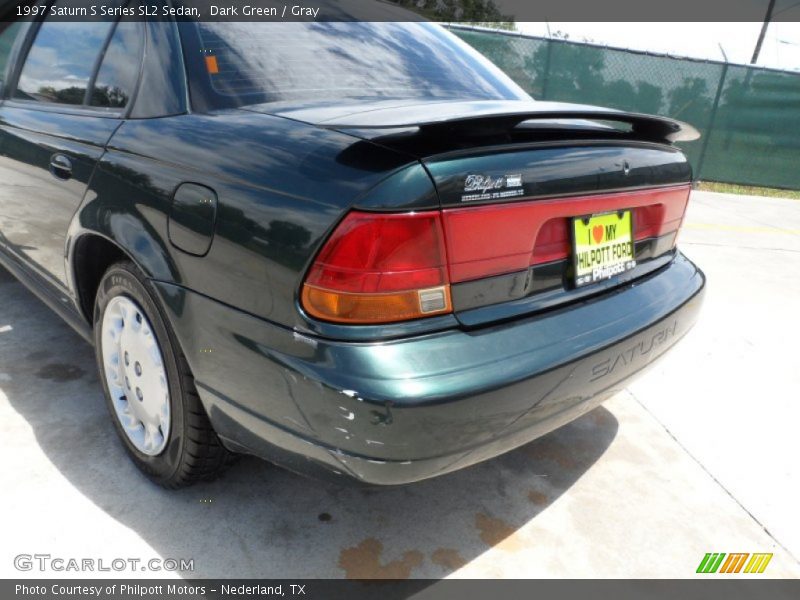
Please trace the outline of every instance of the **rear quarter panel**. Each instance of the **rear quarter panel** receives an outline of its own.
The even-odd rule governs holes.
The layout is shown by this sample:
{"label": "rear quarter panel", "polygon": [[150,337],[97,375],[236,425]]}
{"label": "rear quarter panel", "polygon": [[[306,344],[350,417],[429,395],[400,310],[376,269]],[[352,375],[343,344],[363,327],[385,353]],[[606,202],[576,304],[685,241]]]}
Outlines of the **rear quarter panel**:
{"label": "rear quarter panel", "polygon": [[[418,162],[398,153],[373,146],[367,148],[352,137],[280,118],[233,110],[223,114],[178,116],[160,119],[126,121],[112,139],[92,181],[85,203],[73,226],[73,238],[92,230],[116,242],[155,280],[174,283],[257,316],[288,326],[303,326],[302,316],[296,309],[296,293],[306,267],[322,240],[350,206],[390,175]],[[218,198],[215,235],[209,252],[203,258],[186,254],[171,245],[167,232],[168,216],[174,190],[187,181],[213,188]]]}

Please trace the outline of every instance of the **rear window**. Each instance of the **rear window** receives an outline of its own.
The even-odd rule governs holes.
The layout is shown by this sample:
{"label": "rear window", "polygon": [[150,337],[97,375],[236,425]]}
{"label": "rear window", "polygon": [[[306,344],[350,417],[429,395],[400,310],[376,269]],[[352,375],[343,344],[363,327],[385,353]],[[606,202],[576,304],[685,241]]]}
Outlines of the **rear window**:
{"label": "rear window", "polygon": [[335,23],[220,23],[204,22],[182,26],[187,61],[193,76],[194,98],[201,97],[212,108],[281,101],[356,98],[509,99],[527,98],[523,91],[498,69],[464,43],[436,25],[421,23],[371,23],[357,22]]}

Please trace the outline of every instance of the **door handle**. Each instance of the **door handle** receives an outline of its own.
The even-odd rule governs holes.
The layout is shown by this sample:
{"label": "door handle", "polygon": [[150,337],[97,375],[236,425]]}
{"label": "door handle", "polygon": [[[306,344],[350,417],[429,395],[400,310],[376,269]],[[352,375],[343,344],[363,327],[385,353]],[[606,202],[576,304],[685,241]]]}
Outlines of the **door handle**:
{"label": "door handle", "polygon": [[51,156],[50,163],[50,172],[55,177],[62,180],[69,180],[72,176],[72,161],[66,156],[58,153]]}

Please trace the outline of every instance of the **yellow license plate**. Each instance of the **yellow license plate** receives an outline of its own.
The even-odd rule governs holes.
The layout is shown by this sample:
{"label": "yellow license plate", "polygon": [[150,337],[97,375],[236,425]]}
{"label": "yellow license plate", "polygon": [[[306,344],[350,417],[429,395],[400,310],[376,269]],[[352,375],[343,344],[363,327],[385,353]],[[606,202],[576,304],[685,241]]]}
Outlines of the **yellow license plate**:
{"label": "yellow license plate", "polygon": [[635,267],[632,215],[630,209],[616,212],[579,217],[572,220],[573,234],[573,255],[575,276],[574,280],[577,287],[599,282],[616,276]]}

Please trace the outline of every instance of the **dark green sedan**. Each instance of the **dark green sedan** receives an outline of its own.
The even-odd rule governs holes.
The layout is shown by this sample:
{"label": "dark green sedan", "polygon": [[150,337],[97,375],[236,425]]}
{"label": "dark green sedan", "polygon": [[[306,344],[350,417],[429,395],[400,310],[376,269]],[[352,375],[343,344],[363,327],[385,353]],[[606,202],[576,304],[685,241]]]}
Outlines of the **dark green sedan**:
{"label": "dark green sedan", "polygon": [[674,345],[695,322],[702,300],[705,276],[675,248],[691,189],[691,167],[674,143],[698,137],[690,126],[670,119],[573,104],[534,101],[498,69],[447,31],[426,23],[211,23],[115,17],[93,22],[64,22],[45,16],[22,23],[0,23],[0,261],[96,347],[97,362],[112,421],[133,461],[155,482],[172,488],[215,475],[234,453],[250,453],[301,473],[378,485],[405,484],[460,469],[529,442],[594,408]]}

